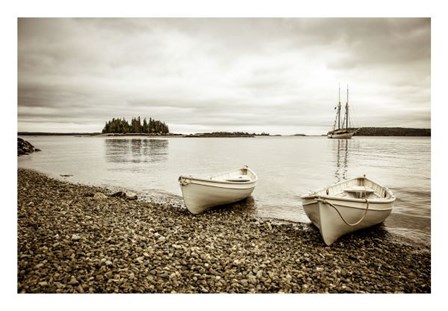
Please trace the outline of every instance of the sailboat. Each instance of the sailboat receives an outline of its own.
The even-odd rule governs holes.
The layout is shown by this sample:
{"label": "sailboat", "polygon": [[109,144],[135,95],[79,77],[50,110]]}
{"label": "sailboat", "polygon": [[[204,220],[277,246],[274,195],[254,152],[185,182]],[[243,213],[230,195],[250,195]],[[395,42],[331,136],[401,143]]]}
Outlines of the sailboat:
{"label": "sailboat", "polygon": [[327,137],[333,139],[349,139],[360,129],[349,128],[349,91],[347,85],[347,99],[345,107],[345,113],[344,118],[342,121],[342,127],[341,124],[341,109],[340,90],[339,86],[339,102],[336,108],[337,110],[335,122],[333,128],[333,130],[327,133]]}

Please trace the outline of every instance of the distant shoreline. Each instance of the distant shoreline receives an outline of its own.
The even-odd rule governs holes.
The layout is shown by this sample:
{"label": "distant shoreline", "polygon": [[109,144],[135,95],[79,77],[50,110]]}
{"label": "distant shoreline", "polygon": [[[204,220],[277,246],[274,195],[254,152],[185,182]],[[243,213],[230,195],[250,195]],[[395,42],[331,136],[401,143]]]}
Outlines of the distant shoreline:
{"label": "distant shoreline", "polygon": [[[82,133],[73,132],[69,133],[51,132],[18,132],[18,135],[29,136],[92,136],[121,137],[136,136],[159,137],[172,137],[193,138],[220,137],[224,138],[235,137],[255,137],[259,136],[264,137],[293,136],[291,137],[307,137],[326,136],[326,134],[319,135],[295,134],[286,135],[272,134],[247,134],[241,135],[237,133],[223,133],[223,135],[219,135],[215,133],[175,134],[177,133],[162,134],[132,133],[120,134],[122,133],[113,133],[103,134],[99,132],[86,132]],[[416,137],[431,137],[431,129],[423,128],[412,128],[390,127],[362,127],[354,136],[394,136],[401,137],[399,136],[407,137],[411,136]]]}
{"label": "distant shoreline", "polygon": [[362,127],[354,136],[431,136],[431,129],[419,128],[412,128],[390,127]]}

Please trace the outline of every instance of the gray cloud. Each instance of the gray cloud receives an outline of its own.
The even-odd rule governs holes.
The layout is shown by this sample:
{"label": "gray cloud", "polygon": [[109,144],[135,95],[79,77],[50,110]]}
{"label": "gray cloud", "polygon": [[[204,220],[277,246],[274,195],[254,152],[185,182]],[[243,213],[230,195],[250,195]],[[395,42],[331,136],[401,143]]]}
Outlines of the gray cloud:
{"label": "gray cloud", "polygon": [[221,18],[99,19],[42,19],[20,18],[18,22],[18,122],[20,131],[48,130],[65,132],[78,131],[101,131],[105,121],[113,117],[149,116],[167,122],[172,131],[188,133],[202,131],[239,130],[260,132],[268,129],[277,133],[291,134],[298,133],[320,134],[329,130],[333,123],[333,108],[338,99],[337,89],[339,82],[344,92],[346,83],[350,84],[352,109],[358,126],[406,126],[430,127],[430,18],[407,18],[385,19],[381,18],[351,19],[284,18],[254,19]]}

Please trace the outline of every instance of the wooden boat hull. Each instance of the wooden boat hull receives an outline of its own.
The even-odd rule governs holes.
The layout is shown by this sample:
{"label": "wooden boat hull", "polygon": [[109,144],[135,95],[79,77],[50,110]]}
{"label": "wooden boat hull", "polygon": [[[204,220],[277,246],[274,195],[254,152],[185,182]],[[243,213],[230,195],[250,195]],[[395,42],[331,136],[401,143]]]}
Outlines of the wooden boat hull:
{"label": "wooden boat hull", "polygon": [[353,132],[351,133],[335,134],[328,134],[328,138],[333,139],[351,139],[352,137],[355,133]]}
{"label": "wooden boat hull", "polygon": [[[346,183],[350,184],[350,181],[336,184],[336,188],[330,186],[325,189],[302,197],[304,211],[313,224],[319,229],[322,237],[326,245],[330,245],[344,235],[382,223],[391,213],[395,199],[390,190],[368,180],[370,186],[375,185],[375,190],[378,195],[370,198],[345,198],[337,197],[332,191],[337,192],[344,188],[342,184]],[[330,189],[328,196],[326,189]],[[361,178],[358,180],[365,180]]]}
{"label": "wooden boat hull", "polygon": [[327,134],[327,137],[331,139],[351,139],[352,137],[359,129],[352,130],[348,130],[341,129],[333,131],[332,131]]}
{"label": "wooden boat hull", "polygon": [[245,199],[251,195],[255,188],[257,180],[256,176],[249,168],[244,168],[240,171],[247,173],[248,179],[247,181],[231,181],[211,179],[202,179],[189,176],[180,176],[179,180],[185,205],[192,214],[199,214],[212,207],[234,203]]}

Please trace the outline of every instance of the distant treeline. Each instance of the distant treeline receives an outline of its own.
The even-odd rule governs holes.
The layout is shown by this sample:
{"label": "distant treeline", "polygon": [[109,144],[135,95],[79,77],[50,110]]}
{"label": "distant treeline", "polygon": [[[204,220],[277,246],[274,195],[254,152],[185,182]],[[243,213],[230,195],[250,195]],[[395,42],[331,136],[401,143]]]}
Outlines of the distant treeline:
{"label": "distant treeline", "polygon": [[110,121],[106,122],[105,126],[102,131],[103,134],[110,133],[120,133],[124,134],[131,133],[136,133],[159,134],[168,134],[169,130],[168,126],[163,122],[149,118],[149,122],[145,117],[142,123],[140,116],[139,117],[131,119],[130,123],[124,119],[114,118]]}
{"label": "distant treeline", "polygon": [[359,129],[355,136],[431,136],[431,129],[417,128],[411,128],[389,127],[364,127]]}

